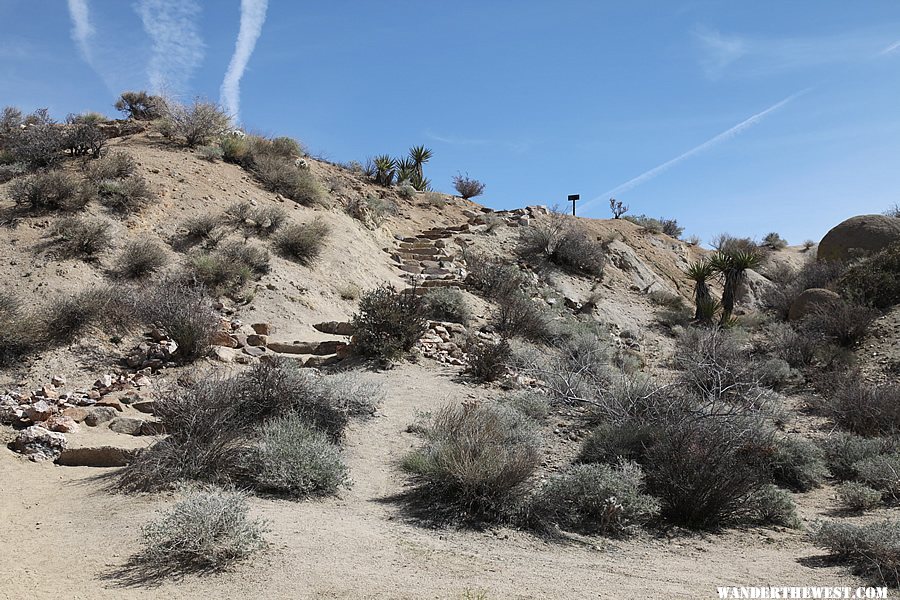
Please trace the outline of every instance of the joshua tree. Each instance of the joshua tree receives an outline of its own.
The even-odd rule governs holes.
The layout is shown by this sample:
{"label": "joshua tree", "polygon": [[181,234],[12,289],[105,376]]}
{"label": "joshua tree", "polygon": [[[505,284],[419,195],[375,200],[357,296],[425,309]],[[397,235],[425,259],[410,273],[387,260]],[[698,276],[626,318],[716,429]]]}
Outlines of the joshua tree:
{"label": "joshua tree", "polygon": [[615,200],[614,198],[610,198],[610,208],[613,214],[614,219],[618,219],[624,214],[628,212],[629,208],[620,201]]}
{"label": "joshua tree", "polygon": [[696,308],[695,313],[695,320],[703,322],[707,322],[711,321],[714,311],[716,303],[712,298],[707,281],[715,274],[715,270],[710,262],[706,260],[702,260],[690,264],[687,271],[687,276],[695,282],[694,296]]}
{"label": "joshua tree", "polygon": [[713,269],[722,276],[724,285],[722,299],[722,312],[720,324],[726,324],[731,318],[737,293],[746,276],[746,270],[756,267],[760,261],[760,257],[756,252],[741,250],[735,250],[728,252],[718,251],[709,261]]}
{"label": "joshua tree", "polygon": [[423,165],[431,159],[433,155],[432,151],[423,145],[411,147],[409,153],[409,157],[414,163],[417,174],[420,181],[424,180]]}

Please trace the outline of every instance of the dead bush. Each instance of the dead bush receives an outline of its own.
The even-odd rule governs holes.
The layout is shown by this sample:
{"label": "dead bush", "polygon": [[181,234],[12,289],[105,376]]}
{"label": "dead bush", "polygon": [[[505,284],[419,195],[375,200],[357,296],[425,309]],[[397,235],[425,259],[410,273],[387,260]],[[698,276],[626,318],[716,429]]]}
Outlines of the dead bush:
{"label": "dead bush", "polygon": [[65,128],[63,138],[63,149],[70,156],[77,156],[96,159],[100,157],[106,142],[106,137],[95,121],[78,117],[69,117]]}
{"label": "dead bush", "polygon": [[713,237],[709,244],[715,249],[720,252],[728,254],[733,254],[737,252],[753,253],[757,253],[758,249],[758,245],[752,238],[738,238],[727,233],[722,233]]}
{"label": "dead bush", "polygon": [[233,227],[265,237],[277,231],[288,219],[287,211],[281,207],[269,205],[257,207],[245,201],[238,201],[226,208],[224,221]]}
{"label": "dead bush", "polygon": [[168,264],[169,258],[164,248],[154,241],[145,239],[131,241],[125,245],[116,259],[113,271],[118,277],[126,279],[138,279],[143,278],[159,270]]}
{"label": "dead bush", "polygon": [[177,280],[165,280],[142,290],[137,312],[142,322],[158,327],[177,343],[176,357],[183,362],[188,362],[203,356],[208,352],[214,336],[220,325],[220,319],[213,309],[204,288]]}
{"label": "dead bush", "polygon": [[284,257],[304,265],[310,265],[321,253],[330,232],[330,227],[323,221],[317,218],[308,223],[300,224],[292,224],[283,228],[275,235],[274,242],[275,246]]}
{"label": "dead bush", "polygon": [[83,194],[79,181],[73,175],[60,170],[53,170],[39,173],[23,178],[18,179],[11,184],[9,191],[10,198],[18,205],[37,211],[76,211],[82,209],[90,199],[89,195]]}
{"label": "dead bush", "polygon": [[511,349],[509,343],[504,339],[497,341],[479,340],[471,337],[466,348],[468,364],[465,371],[479,382],[490,382],[498,380],[506,374],[511,357]]}
{"label": "dead bush", "polygon": [[111,246],[112,240],[109,222],[97,219],[84,217],[67,217],[56,222],[50,231],[54,237],[53,246],[62,258],[81,258],[87,260],[94,259],[97,255]]}
{"label": "dead bush", "polygon": [[352,321],[355,329],[355,345],[357,353],[364,357],[384,359],[393,359],[410,350],[427,329],[427,321],[423,300],[413,291],[397,291],[393,286],[385,285],[364,293],[360,299],[359,308]]}
{"label": "dead bush", "polygon": [[499,405],[478,405],[448,406],[439,410],[423,427],[424,446],[406,456],[401,465],[415,486],[405,497],[415,509],[420,510],[433,519],[471,523],[500,522],[511,517],[519,501],[520,491],[540,462],[539,442],[528,420],[516,411]]}
{"label": "dead bush", "polygon": [[350,200],[347,205],[346,210],[349,215],[363,223],[368,227],[373,229],[379,227],[390,218],[398,214],[398,209],[395,203],[388,199],[380,198],[372,196],[367,196],[364,198],[358,198]]}
{"label": "dead bush", "polygon": [[14,364],[22,357],[32,352],[37,344],[34,334],[36,325],[17,297],[11,293],[4,291],[0,291],[0,368]]}
{"label": "dead bush", "polygon": [[548,480],[529,501],[528,516],[533,525],[545,530],[555,527],[584,534],[620,537],[634,532],[642,525],[655,518],[659,514],[660,506],[658,500],[644,493],[644,475],[640,466],[632,462],[622,462],[615,467],[608,465],[576,465]]}
{"label": "dead bush", "polygon": [[182,104],[172,101],[165,102],[163,110],[163,122],[161,126],[163,134],[169,137],[182,139],[189,148],[207,144],[214,139],[226,133],[231,126],[230,118],[217,104],[196,99],[190,104]]}
{"label": "dead bush", "polygon": [[223,226],[224,220],[221,216],[210,213],[204,213],[186,220],[181,226],[185,235],[189,240],[196,241],[204,241],[211,242],[214,246],[224,237],[225,233]]}

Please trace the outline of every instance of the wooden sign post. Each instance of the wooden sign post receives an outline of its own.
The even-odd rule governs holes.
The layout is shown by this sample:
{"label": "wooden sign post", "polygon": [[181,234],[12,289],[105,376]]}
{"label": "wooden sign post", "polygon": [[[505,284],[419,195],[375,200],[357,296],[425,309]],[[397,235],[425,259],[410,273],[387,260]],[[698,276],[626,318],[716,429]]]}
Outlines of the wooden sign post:
{"label": "wooden sign post", "polygon": [[572,215],[575,216],[576,212],[576,202],[580,199],[580,195],[576,194],[574,195],[568,195],[568,201],[572,202]]}

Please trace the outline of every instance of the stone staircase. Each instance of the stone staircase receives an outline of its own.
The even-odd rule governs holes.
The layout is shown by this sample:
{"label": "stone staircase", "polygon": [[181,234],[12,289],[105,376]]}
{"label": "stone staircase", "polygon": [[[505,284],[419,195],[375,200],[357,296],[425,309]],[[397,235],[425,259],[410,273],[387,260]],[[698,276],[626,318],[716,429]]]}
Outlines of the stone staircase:
{"label": "stone staircase", "polygon": [[453,241],[458,235],[470,231],[470,222],[455,226],[430,228],[415,236],[400,238],[395,247],[385,249],[391,256],[397,269],[401,271],[411,288],[415,288],[417,294],[426,294],[431,288],[446,287],[462,289],[465,276],[465,269],[458,254],[462,247]]}

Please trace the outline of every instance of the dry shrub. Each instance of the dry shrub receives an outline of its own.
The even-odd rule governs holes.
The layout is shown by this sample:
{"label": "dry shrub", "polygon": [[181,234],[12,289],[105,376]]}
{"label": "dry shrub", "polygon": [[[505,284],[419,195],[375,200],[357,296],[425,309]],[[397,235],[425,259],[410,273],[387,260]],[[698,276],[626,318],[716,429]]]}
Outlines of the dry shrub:
{"label": "dry shrub", "polygon": [[466,280],[467,284],[482,294],[485,298],[492,299],[507,297],[518,291],[522,287],[526,285],[526,280],[518,268],[493,256],[466,250],[463,255],[463,259],[466,264],[468,273]]}
{"label": "dry shrub", "polygon": [[385,285],[364,293],[360,300],[358,312],[354,315],[352,320],[355,331],[354,337],[356,352],[365,357],[383,359],[393,359],[410,350],[427,329],[424,301],[412,290],[397,291],[393,286]]}
{"label": "dry shrub", "polygon": [[165,100],[161,97],[148,94],[146,91],[127,91],[122,93],[114,105],[117,110],[124,113],[126,117],[134,120],[151,121],[164,117],[165,105]]}
{"label": "dry shrub", "polygon": [[204,288],[176,280],[169,280],[160,282],[142,290],[137,310],[140,318],[146,324],[157,326],[177,343],[176,357],[183,362],[191,361],[205,355],[209,350],[213,337],[219,328],[220,320],[214,310]]}
{"label": "dry shrub", "polygon": [[22,304],[14,294],[0,290],[0,368],[12,365],[22,357],[33,351],[38,341],[34,338],[35,324],[30,314],[26,312]]}
{"label": "dry shrub", "polygon": [[186,236],[189,240],[196,241],[205,241],[212,242],[214,246],[226,234],[223,228],[224,220],[221,216],[210,213],[204,213],[186,220],[181,226]]}
{"label": "dry shrub", "polygon": [[112,239],[109,222],[102,220],[84,217],[67,217],[56,222],[51,231],[54,236],[53,245],[60,256],[67,258],[77,257],[88,260],[93,259],[96,255],[110,247],[112,243]]}
{"label": "dry shrub", "polygon": [[870,577],[874,581],[882,584],[900,587],[900,521],[883,520],[884,521],[862,525],[857,525],[841,522],[822,522],[812,533],[812,540],[815,545],[827,549],[839,560],[852,564],[860,574]]}
{"label": "dry shrub", "polygon": [[101,181],[97,187],[100,202],[114,212],[127,215],[138,212],[156,201],[156,197],[145,180],[140,175],[132,175],[124,179],[113,180],[109,179]]}
{"label": "dry shrub", "polygon": [[871,488],[861,483],[851,481],[840,484],[836,489],[837,497],[841,506],[850,511],[857,512],[861,512],[875,508],[882,504],[883,496],[882,492]]}
{"label": "dry shrub", "polygon": [[444,287],[430,289],[423,298],[427,317],[432,320],[467,324],[470,318],[470,313],[462,292],[455,288]]}
{"label": "dry shrub", "polygon": [[849,298],[858,303],[884,309],[900,304],[900,243],[893,246],[850,267],[834,285],[841,292],[842,296]]}
{"label": "dry shrub", "polygon": [[479,382],[491,382],[497,380],[506,375],[512,352],[509,344],[504,338],[496,342],[471,338],[467,345],[467,363],[466,372]]}
{"label": "dry shrub", "polygon": [[481,182],[477,180],[469,178],[467,173],[464,177],[458,173],[453,179],[454,188],[461,197],[468,200],[468,199],[482,195],[486,186]]}
{"label": "dry shrub", "polygon": [[46,109],[39,109],[25,119],[25,127],[14,130],[4,137],[3,144],[4,150],[14,161],[26,164],[29,169],[37,169],[51,166],[63,158],[67,140],[63,129],[51,119]]}
{"label": "dry shrub", "polygon": [[864,459],[854,464],[858,474],[858,480],[865,485],[881,492],[885,498],[889,498],[893,501],[900,501],[900,452],[892,454],[884,454]]}
{"label": "dry shrub", "polygon": [[493,326],[505,337],[521,337],[534,341],[547,341],[553,338],[555,333],[551,314],[544,304],[535,301],[520,290],[517,289],[508,295],[496,298],[497,308],[492,319]]}
{"label": "dry shrub", "polygon": [[9,191],[10,198],[18,205],[27,207],[32,210],[43,211],[76,211],[82,209],[88,202],[91,196],[84,194],[77,177],[59,169],[35,174],[25,178],[18,179],[11,184]]}
{"label": "dry shrub", "polygon": [[824,306],[818,306],[809,314],[804,317],[802,327],[808,333],[842,347],[851,347],[864,338],[870,325],[880,314],[877,310],[842,300],[836,300]]}
{"label": "dry shrub", "polygon": [[439,410],[423,428],[424,447],[405,456],[401,466],[414,484],[414,489],[405,496],[414,509],[422,510],[430,519],[469,522],[500,522],[510,517],[519,501],[519,493],[540,462],[539,441],[528,420],[517,411],[498,405],[478,405],[447,406]]}
{"label": "dry shrub", "polygon": [[87,180],[97,185],[104,181],[109,180],[126,179],[136,174],[137,166],[134,160],[130,155],[120,151],[115,151],[109,153],[98,159],[85,163],[85,175]]}
{"label": "dry shrub", "polygon": [[224,158],[224,152],[221,146],[217,145],[205,145],[198,148],[198,153],[201,158],[212,163],[216,163]]}
{"label": "dry shrub", "polygon": [[330,227],[318,217],[309,223],[301,224],[293,224],[283,228],[277,233],[274,239],[275,246],[284,257],[304,265],[310,265],[320,254],[330,233]]}
{"label": "dry shrub", "polygon": [[172,101],[165,101],[161,127],[163,134],[169,137],[182,139],[187,146],[193,148],[200,145],[205,145],[227,132],[231,126],[230,118],[218,104],[197,99],[190,104],[182,104]]}
{"label": "dry shrub", "polygon": [[275,156],[264,155],[255,157],[253,161],[253,171],[268,190],[282,195],[302,205],[309,206],[321,203],[324,199],[324,192],[319,183],[310,171],[297,166],[291,160]]}
{"label": "dry shrub", "polygon": [[758,244],[750,238],[738,238],[727,233],[722,233],[713,237],[709,244],[716,250],[723,253],[733,254],[737,252],[756,253],[758,250]]}
{"label": "dry shrub", "polygon": [[543,530],[553,527],[585,534],[621,537],[631,533],[658,515],[660,507],[657,499],[643,493],[644,485],[644,475],[640,466],[632,462],[622,462],[615,467],[608,465],[576,465],[548,480],[531,499],[528,507],[529,519]]}
{"label": "dry shrub", "polygon": [[511,394],[501,399],[504,404],[516,410],[532,420],[541,423],[546,421],[550,414],[550,404],[547,397],[542,393],[536,390],[526,389]]}
{"label": "dry shrub", "polygon": [[157,576],[196,571],[221,570],[261,549],[265,544],[263,538],[266,528],[265,522],[250,517],[245,494],[239,491],[210,488],[188,491],[166,514],[142,527],[144,550],[134,558],[136,562],[155,572]]}
{"label": "dry shrub", "polygon": [[881,435],[900,432],[900,384],[890,383],[875,386],[866,382],[859,372],[850,372],[843,383],[826,402],[826,410],[839,426],[851,432],[865,436]]}
{"label": "dry shrub", "polygon": [[154,241],[146,239],[139,239],[127,243],[117,257],[113,270],[117,277],[128,279],[139,279],[147,276],[159,270],[167,265],[169,261],[168,255],[163,247]]}
{"label": "dry shrub", "polygon": [[350,200],[347,205],[346,210],[349,215],[363,223],[369,228],[373,229],[379,227],[390,218],[398,214],[398,209],[395,203],[388,199],[371,196],[367,196],[364,198],[358,198]]}
{"label": "dry shrub", "polygon": [[283,207],[270,205],[257,207],[245,201],[237,201],[225,209],[224,221],[233,227],[255,234],[261,237],[265,237],[277,231],[288,219],[288,212]]}
{"label": "dry shrub", "polygon": [[900,452],[900,438],[865,438],[854,434],[839,432],[830,436],[823,441],[822,446],[826,462],[833,477],[840,481],[854,480],[859,476],[857,464],[865,460],[892,453]]}
{"label": "dry shrub", "polygon": [[246,285],[269,271],[270,259],[268,251],[262,247],[235,241],[220,246],[211,252],[199,253],[191,257],[188,263],[189,274],[195,282],[205,287],[215,295],[227,295],[235,298],[240,297]]}
{"label": "dry shrub", "polygon": [[538,221],[532,226],[521,230],[518,251],[522,257],[532,260],[543,258],[574,273],[601,278],[607,260],[606,251],[602,243],[592,239],[588,231],[572,220],[558,213],[552,213],[548,219]]}
{"label": "dry shrub", "polygon": [[805,492],[819,487],[827,474],[827,468],[822,450],[815,444],[807,439],[790,436],[785,436],[776,440],[773,451],[768,460],[770,470],[775,483],[794,491]]}
{"label": "dry shrub", "polygon": [[786,320],[791,306],[799,294],[808,289],[817,288],[828,288],[836,281],[847,268],[846,264],[839,261],[824,261],[808,260],[799,271],[786,265],[782,265],[766,275],[775,283],[765,291],[762,299],[766,306],[775,311],[782,320]]}

